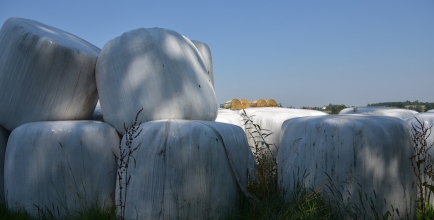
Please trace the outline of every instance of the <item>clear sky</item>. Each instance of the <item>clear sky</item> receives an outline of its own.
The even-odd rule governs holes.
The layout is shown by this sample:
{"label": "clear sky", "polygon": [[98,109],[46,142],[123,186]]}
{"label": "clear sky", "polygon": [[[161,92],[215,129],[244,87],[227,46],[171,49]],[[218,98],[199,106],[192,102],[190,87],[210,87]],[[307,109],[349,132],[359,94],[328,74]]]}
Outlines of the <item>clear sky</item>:
{"label": "clear sky", "polygon": [[234,98],[251,100],[272,98],[286,107],[319,106],[332,104],[344,104],[348,106],[364,106],[370,103],[393,101],[419,100],[425,102],[434,102],[434,0],[363,0],[322,1],[299,0],[271,1],[177,1],[142,1],[40,0],[0,0],[0,24],[10,17],[19,17],[31,19],[56,27],[76,35],[101,48],[108,41],[127,31],[143,27],[147,28],[158,27],[174,30],[194,40],[198,40],[208,44],[211,49],[214,68],[215,88],[218,104]]}

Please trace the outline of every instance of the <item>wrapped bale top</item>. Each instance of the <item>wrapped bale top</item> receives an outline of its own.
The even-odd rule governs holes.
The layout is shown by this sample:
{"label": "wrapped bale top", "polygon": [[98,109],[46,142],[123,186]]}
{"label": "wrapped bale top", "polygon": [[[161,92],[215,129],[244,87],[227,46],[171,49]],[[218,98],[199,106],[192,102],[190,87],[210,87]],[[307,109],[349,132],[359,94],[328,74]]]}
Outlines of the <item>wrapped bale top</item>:
{"label": "wrapped bale top", "polygon": [[214,90],[209,78],[203,59],[198,50],[191,41],[174,31],[160,28],[141,28],[127,32],[105,44],[98,59],[96,67],[96,78],[100,102],[104,120],[114,126],[120,134],[124,134],[124,123],[128,124],[132,121],[139,110],[143,107],[143,111],[138,120],[143,122],[162,119],[181,119],[214,121],[217,115],[217,103]]}
{"label": "wrapped bale top", "polygon": [[199,41],[193,40],[191,40],[192,42],[196,47],[199,51],[202,56],[205,63],[206,69],[207,67],[207,72],[210,78],[212,85],[214,86],[213,64],[212,61],[211,51],[208,45],[205,43]]}
{"label": "wrapped bale top", "polygon": [[346,108],[340,111],[339,114],[357,114],[370,115],[385,116],[389,116],[396,117],[401,119],[405,119],[413,116],[418,113],[417,111],[406,109],[391,107],[376,107],[369,106],[365,107],[358,107]]}
{"label": "wrapped bale top", "polygon": [[97,92],[95,78],[95,65],[100,49],[76,36],[53,27],[32,20],[17,18],[10,18],[3,25],[0,31],[0,49],[1,53],[0,60],[0,125],[11,131],[22,124],[35,121],[72,120],[87,119],[91,117],[97,101]]}

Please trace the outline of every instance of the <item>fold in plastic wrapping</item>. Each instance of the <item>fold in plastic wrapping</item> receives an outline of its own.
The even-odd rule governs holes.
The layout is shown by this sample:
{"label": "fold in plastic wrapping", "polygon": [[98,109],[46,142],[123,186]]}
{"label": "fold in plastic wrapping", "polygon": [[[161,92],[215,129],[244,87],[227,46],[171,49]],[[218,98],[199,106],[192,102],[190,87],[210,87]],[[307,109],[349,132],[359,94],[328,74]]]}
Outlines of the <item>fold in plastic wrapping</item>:
{"label": "fold in plastic wrapping", "polygon": [[0,203],[4,203],[5,199],[5,196],[4,191],[5,193],[4,186],[4,164],[5,154],[8,138],[10,134],[10,132],[0,126]]}
{"label": "fold in plastic wrapping", "polygon": [[357,114],[368,115],[387,116],[396,117],[401,119],[405,119],[413,116],[418,113],[417,111],[406,109],[391,107],[374,107],[368,106],[366,107],[356,107],[346,108],[340,111],[339,114]]}
{"label": "fold in plastic wrapping", "polygon": [[207,70],[201,55],[193,43],[175,31],[158,28],[147,29],[141,28],[127,32],[105,44],[98,59],[96,67],[96,79],[104,120],[114,126],[120,134],[125,134],[124,124],[130,124],[139,110],[143,108],[142,112],[139,116],[139,121],[143,122],[162,119],[181,119],[214,121],[217,115],[217,103],[214,90],[207,74]]}
{"label": "fold in plastic wrapping", "polygon": [[3,25],[0,31],[0,125],[11,131],[22,124],[35,121],[50,121],[69,120],[90,119],[97,101],[97,92],[95,78],[95,65],[100,49],[93,45],[73,35],[58,29],[32,20],[17,18],[10,18]]}
{"label": "fold in plastic wrapping", "polygon": [[38,216],[38,208],[44,211],[47,209],[57,217],[69,215],[75,215],[83,208],[94,208],[96,203],[98,208],[109,207],[113,206],[116,177],[116,162],[112,153],[118,154],[120,139],[115,129],[106,123],[94,121],[61,121],[57,122],[36,122],[25,124],[17,128],[11,133],[7,147],[5,163],[5,183],[6,201],[8,208],[13,209],[22,208],[33,216]]}
{"label": "fold in plastic wrapping", "polygon": [[[276,158],[280,146],[281,130],[282,125],[285,121],[293,118],[309,116],[315,116],[326,115],[328,114],[323,112],[314,110],[296,109],[285,108],[269,107],[264,107],[260,108],[249,108],[245,109],[247,116],[250,116],[253,123],[259,125],[261,129],[267,129],[262,131],[265,133],[273,133],[265,138],[266,143],[272,144],[269,149]],[[255,146],[255,141],[259,142],[259,146],[262,146],[263,139],[257,135],[257,133],[253,134],[255,138],[252,138],[249,132],[254,132],[254,126],[250,123],[245,124],[246,131],[246,135],[250,146]],[[243,111],[237,111],[242,115]]]}
{"label": "fold in plastic wrapping", "polygon": [[[282,126],[282,138],[278,156],[278,180],[280,187],[292,191],[296,182],[299,181],[308,188],[318,188],[323,189],[329,197],[349,207],[356,207],[363,212],[358,214],[363,219],[375,219],[371,207],[375,208],[375,213],[383,215],[388,211],[398,219],[396,209],[402,219],[416,219],[416,204],[417,192],[414,184],[415,178],[409,158],[413,153],[413,147],[410,135],[410,128],[406,122],[398,118],[383,116],[349,115],[326,115],[328,116],[304,117],[287,120]],[[339,193],[343,195],[342,199],[337,197]],[[303,178],[304,171],[309,175]],[[329,190],[336,187],[332,194]],[[286,199],[290,199],[288,194]]]}
{"label": "fold in plastic wrapping", "polygon": [[205,65],[207,69],[207,73],[209,76],[212,84],[214,87],[214,82],[213,67],[211,51],[208,45],[205,43],[199,41],[193,40],[190,41],[196,46],[202,56],[205,63]]}
{"label": "fold in plastic wrapping", "polygon": [[[240,195],[247,188],[248,168],[252,154],[248,147],[245,135],[241,128],[237,126],[218,122],[181,120],[161,120],[144,123],[139,127],[142,131],[132,144],[133,149],[141,142],[140,147],[133,154],[136,162],[129,165],[128,173],[131,177],[126,193],[126,219],[221,219],[238,211]],[[126,150],[125,135],[122,140],[121,148]],[[120,191],[116,192],[116,202],[119,206]],[[119,182],[116,188],[119,189]]]}

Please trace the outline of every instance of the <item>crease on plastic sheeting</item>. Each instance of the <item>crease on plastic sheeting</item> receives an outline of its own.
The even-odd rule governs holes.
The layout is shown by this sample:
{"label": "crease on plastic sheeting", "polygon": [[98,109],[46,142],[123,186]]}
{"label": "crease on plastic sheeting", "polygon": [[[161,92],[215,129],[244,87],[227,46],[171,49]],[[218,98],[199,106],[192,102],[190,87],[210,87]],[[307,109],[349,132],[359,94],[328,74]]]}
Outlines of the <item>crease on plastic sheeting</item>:
{"label": "crease on plastic sheeting", "polygon": [[159,150],[158,155],[163,156],[163,166],[164,174],[162,184],[163,182],[163,187],[161,201],[161,205],[159,213],[159,219],[161,218],[164,213],[164,209],[165,185],[167,173],[167,168],[166,170],[167,164],[167,162],[165,153],[167,145],[167,142],[170,130],[171,121],[170,119],[166,122],[165,126],[164,143],[161,149]]}
{"label": "crease on plastic sheeting", "polygon": [[[237,171],[234,164],[233,159],[225,143],[223,138],[219,132],[213,127],[207,124],[200,122],[196,122],[206,126],[212,130],[221,142],[225,151],[227,157],[232,171],[236,179],[238,185],[241,190],[246,197],[255,200],[257,200],[253,195],[248,192],[246,188],[242,185],[241,180],[240,174]],[[249,163],[251,162],[250,158],[248,159]],[[250,174],[250,169],[248,173]],[[251,166],[247,167],[250,168],[250,167]]]}

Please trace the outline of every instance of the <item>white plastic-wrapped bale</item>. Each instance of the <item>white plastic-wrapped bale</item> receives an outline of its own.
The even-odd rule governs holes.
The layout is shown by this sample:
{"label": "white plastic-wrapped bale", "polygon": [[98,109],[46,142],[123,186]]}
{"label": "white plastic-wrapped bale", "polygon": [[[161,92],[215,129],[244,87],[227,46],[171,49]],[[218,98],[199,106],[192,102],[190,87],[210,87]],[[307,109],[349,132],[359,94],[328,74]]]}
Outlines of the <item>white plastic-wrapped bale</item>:
{"label": "white plastic-wrapped bale", "polygon": [[356,107],[346,108],[340,111],[339,114],[357,114],[370,115],[385,116],[389,116],[396,117],[401,119],[405,119],[414,115],[418,113],[417,111],[406,109],[391,107],[383,107],[368,106],[364,107]]}
{"label": "white plastic-wrapped bale", "polygon": [[125,134],[124,123],[128,124],[133,121],[137,112],[143,108],[142,112],[138,120],[143,122],[162,119],[181,119],[214,121],[217,115],[217,103],[215,94],[212,84],[209,79],[205,65],[200,53],[193,43],[175,31],[158,28],[147,29],[141,28],[127,32],[105,44],[98,58],[96,68],[96,77],[98,92],[104,120],[114,126],[120,134]]}
{"label": "white plastic-wrapped bale", "polygon": [[245,129],[244,122],[244,120],[243,119],[238,112],[239,111],[235,111],[224,109],[220,109],[219,108],[217,117],[215,121],[218,122],[226,123],[236,125],[242,128],[244,132]]}
{"label": "white plastic-wrapped bale", "polygon": [[212,85],[214,86],[213,66],[211,51],[208,45],[205,43],[199,41],[193,40],[191,40],[192,42],[196,47],[199,51],[203,58],[205,65],[207,69],[207,72],[211,81]]}
{"label": "white plastic-wrapped bale", "polygon": [[[424,128],[427,129],[434,124],[434,113],[432,112],[424,112],[426,113],[421,113],[417,114],[412,117],[405,119],[405,120],[409,125],[412,129],[416,129],[418,132],[422,132],[421,127],[422,129],[422,125],[419,123],[423,123]],[[428,147],[434,144],[434,131],[431,127],[431,132],[429,136],[428,137],[429,132],[425,137],[426,137],[426,141],[427,147]],[[421,177],[423,182],[427,181],[426,182],[431,185],[434,185],[434,182],[430,180],[429,176],[425,175]],[[434,148],[432,147],[428,150],[428,154],[432,157],[434,157]],[[430,204],[434,204],[434,198],[432,195],[430,198]],[[425,169],[428,162],[427,160],[425,164],[425,161],[423,164]]]}
{"label": "white plastic-wrapped bale", "polygon": [[84,208],[94,208],[95,203],[100,209],[110,207],[114,204],[114,199],[116,176],[116,163],[113,154],[119,155],[119,136],[115,129],[108,124],[95,121],[57,121],[55,122],[34,122],[25,124],[13,130],[9,138],[6,151],[5,168],[5,193],[7,207],[11,209],[23,209],[33,216],[38,216],[38,208],[44,211],[49,211],[57,217],[76,214]]}
{"label": "white plastic-wrapped bale", "polygon": [[[252,154],[248,147],[245,135],[240,127],[224,123],[188,120],[160,120],[143,123],[140,127],[142,133],[131,142],[132,149],[138,147],[132,154],[136,159],[134,166],[130,165],[127,171],[131,177],[128,187],[124,187],[121,195],[119,182],[117,182],[116,202],[119,208],[120,195],[125,199],[125,219],[221,219],[238,212],[241,193],[247,186],[248,165],[254,160]],[[129,150],[125,142],[127,134],[122,139],[121,149]]]}
{"label": "white plastic-wrapped bale", "polygon": [[10,132],[0,126],[0,204],[4,203],[5,199],[5,196],[4,191],[5,193],[4,186],[4,164],[5,154],[8,138],[10,134]]}
{"label": "white plastic-wrapped bale", "polygon": [[[250,117],[254,124],[259,125],[261,129],[263,129],[262,133],[273,133],[265,138],[265,143],[272,144],[270,147],[271,153],[275,156],[277,156],[279,147],[280,145],[281,127],[284,122],[285,121],[292,118],[309,116],[326,115],[328,114],[323,112],[314,110],[296,109],[285,108],[271,107],[264,107],[260,108],[251,108],[245,109],[246,115]],[[246,123],[245,126],[245,131],[248,141],[249,145],[253,147],[255,146],[255,140],[259,145],[259,147],[265,147],[263,141],[261,137],[257,135],[259,133],[253,133],[253,138],[250,133],[256,131],[252,123]],[[240,114],[243,114],[243,111],[239,111]]]}
{"label": "white plastic-wrapped bale", "polygon": [[[351,207],[358,207],[359,211],[351,210],[363,219],[375,218],[371,208],[375,208],[375,212],[382,215],[388,211],[396,217],[399,210],[400,218],[409,219],[415,219],[416,209],[416,197],[415,178],[409,158],[414,153],[410,133],[410,128],[405,121],[394,117],[357,115],[328,115],[323,116],[295,118],[287,121],[282,125],[282,135],[278,158],[278,180],[280,187],[290,192],[294,189],[294,185],[297,181],[309,188],[323,188],[330,199],[337,199],[339,203]],[[343,194],[343,198],[332,198],[330,188],[335,195]],[[308,175],[303,177],[305,171]]]}
{"label": "white plastic-wrapped bale", "polygon": [[36,121],[48,121],[71,120],[90,119],[97,101],[97,91],[95,79],[95,66],[100,49],[93,45],[71,34],[36,21],[18,18],[10,18],[3,25],[0,31],[0,84],[0,125],[10,131],[25,123]]}

